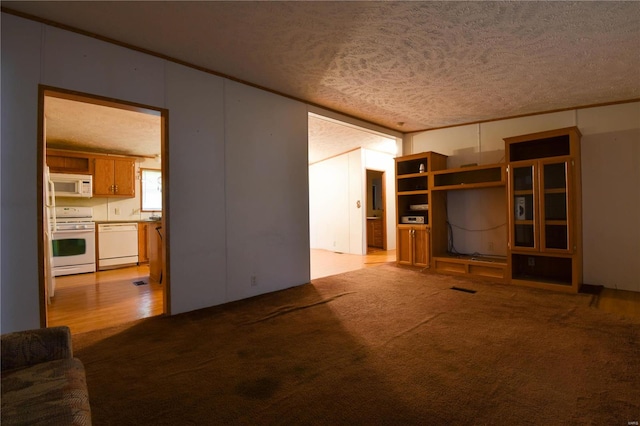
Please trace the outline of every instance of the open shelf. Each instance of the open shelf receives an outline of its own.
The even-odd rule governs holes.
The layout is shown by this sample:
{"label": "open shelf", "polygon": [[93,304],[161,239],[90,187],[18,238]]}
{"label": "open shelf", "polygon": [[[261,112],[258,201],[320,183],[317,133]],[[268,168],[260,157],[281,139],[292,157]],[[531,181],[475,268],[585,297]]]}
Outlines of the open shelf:
{"label": "open shelf", "polygon": [[407,159],[397,163],[397,178],[408,177],[413,177],[404,175],[417,175],[424,174],[425,171],[429,170],[429,163],[427,157],[421,156],[422,157],[412,158],[407,157]]}
{"label": "open shelf", "polygon": [[433,190],[445,190],[466,189],[487,187],[500,186],[504,186],[506,181],[505,176],[505,165],[499,164],[494,165],[469,167],[433,172]]}
{"label": "open shelf", "polygon": [[421,174],[414,174],[398,177],[397,182],[397,192],[399,193],[413,191],[428,190],[429,188],[428,175],[425,173]]}
{"label": "open shelf", "polygon": [[[509,157],[509,162],[528,160],[571,155],[571,138],[569,133],[554,135],[550,131],[548,136],[539,139],[535,139],[519,142],[510,146]],[[517,138],[509,138],[515,142]]]}
{"label": "open shelf", "polygon": [[530,286],[570,291],[574,291],[573,286],[574,279],[573,274],[574,268],[572,256],[563,257],[513,253],[511,256],[512,269],[511,278],[513,282]]}

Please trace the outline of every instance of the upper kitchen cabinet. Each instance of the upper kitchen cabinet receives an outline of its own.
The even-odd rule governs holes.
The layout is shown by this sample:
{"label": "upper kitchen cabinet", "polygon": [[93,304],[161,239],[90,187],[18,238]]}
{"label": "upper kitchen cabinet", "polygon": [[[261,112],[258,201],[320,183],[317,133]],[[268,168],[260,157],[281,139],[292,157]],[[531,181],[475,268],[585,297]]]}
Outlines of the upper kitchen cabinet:
{"label": "upper kitchen cabinet", "polygon": [[58,173],[91,174],[92,174],[92,157],[85,153],[59,150],[47,149],[46,158],[46,162],[49,167],[51,172]]}
{"label": "upper kitchen cabinet", "polygon": [[135,160],[131,158],[121,157],[96,157],[94,160],[94,176],[93,180],[94,196],[125,197],[135,197]]}

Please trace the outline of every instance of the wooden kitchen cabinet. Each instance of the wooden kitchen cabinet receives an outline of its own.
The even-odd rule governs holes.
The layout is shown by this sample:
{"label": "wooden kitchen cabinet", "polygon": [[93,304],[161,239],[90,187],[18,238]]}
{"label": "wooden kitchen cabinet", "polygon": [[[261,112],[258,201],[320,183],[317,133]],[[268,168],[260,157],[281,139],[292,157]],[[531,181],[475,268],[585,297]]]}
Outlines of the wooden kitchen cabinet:
{"label": "wooden kitchen cabinet", "polygon": [[149,230],[152,223],[148,222],[138,222],[138,252],[139,264],[148,263],[149,261],[147,246]]}
{"label": "wooden kitchen cabinet", "polygon": [[92,158],[89,154],[78,152],[60,150],[46,149],[46,163],[52,173],[92,174]]}
{"label": "wooden kitchen cabinet", "polygon": [[94,170],[93,187],[95,196],[126,197],[135,197],[135,160],[131,158],[121,157],[116,158],[104,157],[96,157],[94,160]]}
{"label": "wooden kitchen cabinet", "polygon": [[162,241],[163,237],[162,225],[161,222],[154,222],[149,223],[147,237],[147,250],[149,262],[150,279],[159,283],[162,283],[164,265],[163,258],[163,245]]}

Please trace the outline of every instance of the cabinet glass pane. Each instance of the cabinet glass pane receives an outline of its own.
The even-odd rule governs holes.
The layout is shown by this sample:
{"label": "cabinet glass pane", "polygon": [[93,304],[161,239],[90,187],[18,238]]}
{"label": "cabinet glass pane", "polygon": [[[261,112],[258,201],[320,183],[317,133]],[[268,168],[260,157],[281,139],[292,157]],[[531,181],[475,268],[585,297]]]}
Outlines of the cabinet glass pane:
{"label": "cabinet glass pane", "polygon": [[545,195],[545,220],[567,220],[567,212],[566,193],[549,193]]}
{"label": "cabinet glass pane", "polygon": [[534,211],[533,194],[526,194],[524,195],[518,195],[514,197],[514,209],[515,207],[514,216],[515,220],[534,220]]}
{"label": "cabinet glass pane", "polygon": [[527,224],[516,224],[514,227],[514,240],[515,246],[520,247],[529,247],[533,248],[535,246],[534,235],[534,226]]}
{"label": "cabinet glass pane", "polygon": [[544,227],[545,231],[545,242],[546,248],[559,249],[568,249],[568,227],[565,225],[547,225]]}
{"label": "cabinet glass pane", "polygon": [[533,190],[533,166],[528,166],[526,167],[520,167],[514,168],[513,173],[514,191]]}
{"label": "cabinet glass pane", "polygon": [[548,164],[544,165],[544,189],[562,189],[566,188],[566,163],[564,162],[562,163]]}

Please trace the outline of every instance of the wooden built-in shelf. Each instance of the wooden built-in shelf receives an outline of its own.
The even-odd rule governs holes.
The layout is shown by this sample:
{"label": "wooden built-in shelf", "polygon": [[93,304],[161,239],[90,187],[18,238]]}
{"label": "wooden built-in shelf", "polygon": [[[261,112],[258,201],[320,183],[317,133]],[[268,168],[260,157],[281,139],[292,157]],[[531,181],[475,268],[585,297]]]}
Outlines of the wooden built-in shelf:
{"label": "wooden built-in shelf", "polygon": [[446,255],[444,256],[434,256],[433,261],[435,272],[471,276],[469,277],[488,279],[507,282],[509,278],[507,260],[500,258],[481,257],[458,255]]}
{"label": "wooden built-in shelf", "polygon": [[438,171],[431,173],[432,179],[430,185],[433,190],[447,190],[466,189],[490,187],[506,186],[506,166],[502,164],[467,167]]}

